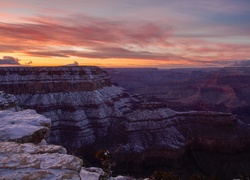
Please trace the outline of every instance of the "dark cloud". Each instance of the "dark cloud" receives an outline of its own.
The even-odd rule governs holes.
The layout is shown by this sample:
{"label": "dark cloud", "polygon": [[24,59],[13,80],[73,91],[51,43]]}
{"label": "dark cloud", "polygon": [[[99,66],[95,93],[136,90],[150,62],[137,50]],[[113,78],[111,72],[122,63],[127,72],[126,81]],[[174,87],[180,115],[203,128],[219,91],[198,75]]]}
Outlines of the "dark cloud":
{"label": "dark cloud", "polygon": [[30,61],[29,62],[25,62],[26,65],[30,65],[34,62]]}
{"label": "dark cloud", "polygon": [[101,47],[93,48],[92,51],[85,52],[79,51],[68,50],[54,51],[50,51],[44,52],[46,51],[38,52],[26,52],[26,54],[34,56],[55,57],[68,57],[72,56],[84,58],[102,59],[117,58],[141,59],[156,60],[180,59],[185,59],[185,58],[171,54],[157,53],[150,52],[146,51],[133,51],[128,49],[117,47],[108,47],[105,46]]}
{"label": "dark cloud", "polygon": [[19,60],[19,59],[9,56],[5,56],[1,59],[0,60],[0,65],[20,65]]}
{"label": "dark cloud", "polygon": [[79,63],[76,61],[73,62],[75,63],[64,65],[67,66],[79,66]]}
{"label": "dark cloud", "polygon": [[29,52],[24,52],[27,54],[32,56],[43,57],[66,57],[66,58],[70,56],[66,55],[69,53],[62,51],[27,51]]}
{"label": "dark cloud", "polygon": [[250,60],[228,60],[220,61],[212,60],[214,61],[210,60],[212,61],[206,60],[192,60],[192,62],[198,64],[196,65],[201,65],[205,67],[250,67]]}
{"label": "dark cloud", "polygon": [[156,60],[154,59],[162,60],[166,60],[170,58],[175,55],[167,54],[156,53],[145,51],[133,51],[128,49],[117,47],[97,47],[99,48],[95,48],[93,52],[82,53],[82,52],[74,54],[80,57],[91,58],[99,58],[103,59],[114,58],[120,58],[139,59],[147,59]]}

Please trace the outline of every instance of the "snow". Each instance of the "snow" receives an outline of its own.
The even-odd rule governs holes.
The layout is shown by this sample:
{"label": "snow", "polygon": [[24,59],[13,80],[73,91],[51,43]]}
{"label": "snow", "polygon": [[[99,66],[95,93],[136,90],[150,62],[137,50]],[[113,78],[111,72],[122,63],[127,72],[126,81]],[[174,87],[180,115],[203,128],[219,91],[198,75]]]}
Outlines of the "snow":
{"label": "snow", "polygon": [[30,136],[37,131],[41,130],[45,128],[48,130],[48,126],[49,128],[51,123],[50,119],[47,118],[42,115],[37,114],[35,110],[26,110],[17,112],[13,112],[9,110],[3,110],[5,111],[0,111],[0,142],[3,141],[12,140],[22,138],[28,136]]}
{"label": "snow", "polygon": [[82,179],[91,180],[98,180],[99,176],[105,172],[101,171],[103,170],[99,168],[90,167],[92,168],[84,168],[84,166],[80,172],[80,175]]}
{"label": "snow", "polygon": [[[93,167],[87,168],[83,167],[80,172],[80,175],[83,180],[98,180],[100,175],[104,174],[104,172],[101,168]],[[134,180],[136,179],[132,177],[122,176],[120,175],[116,177],[111,177],[110,180]]]}

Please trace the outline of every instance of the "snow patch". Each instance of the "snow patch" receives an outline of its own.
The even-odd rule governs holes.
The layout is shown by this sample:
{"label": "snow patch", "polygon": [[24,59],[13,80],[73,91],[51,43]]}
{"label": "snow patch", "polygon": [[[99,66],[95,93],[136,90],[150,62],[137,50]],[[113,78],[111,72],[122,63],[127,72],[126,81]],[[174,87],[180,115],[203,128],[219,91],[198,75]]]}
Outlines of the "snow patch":
{"label": "snow patch", "polygon": [[45,128],[48,132],[51,123],[50,119],[47,118],[42,115],[37,114],[36,111],[32,110],[26,110],[17,112],[13,112],[9,110],[3,110],[5,111],[0,111],[0,142],[3,141],[13,140],[23,138],[28,136],[32,136],[32,134],[36,132]]}

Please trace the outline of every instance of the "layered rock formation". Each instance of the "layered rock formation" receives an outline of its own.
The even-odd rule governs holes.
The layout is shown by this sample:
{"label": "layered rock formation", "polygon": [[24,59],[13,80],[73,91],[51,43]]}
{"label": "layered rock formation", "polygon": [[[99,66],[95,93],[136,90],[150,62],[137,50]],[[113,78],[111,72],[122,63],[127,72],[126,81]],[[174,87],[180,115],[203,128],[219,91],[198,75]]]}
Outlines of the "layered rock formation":
{"label": "layered rock formation", "polygon": [[[230,68],[190,69],[166,69],[162,70],[158,69],[107,69],[113,81],[118,83],[121,86],[125,88],[131,93],[136,93],[142,95],[143,99],[147,101],[163,101],[168,103],[168,106],[177,110],[208,110],[230,112],[234,112],[239,115],[243,114],[242,111],[245,110],[245,114],[249,112],[250,102],[250,67],[234,67]],[[249,120],[250,115],[248,113],[248,118]],[[240,108],[241,112],[238,112]]]}
{"label": "layered rock formation", "polygon": [[[120,163],[117,167],[117,172],[124,171],[137,173],[139,171],[149,172],[153,168],[161,168],[165,167],[178,173],[184,174],[189,171],[189,175],[196,172],[203,173],[206,175],[214,174],[221,178],[225,177],[229,178],[233,177],[240,172],[249,172],[249,165],[244,159],[250,160],[248,150],[250,147],[250,130],[249,126],[230,114],[209,112],[177,112],[165,107],[160,107],[161,104],[153,103],[134,108],[133,112],[125,114],[126,121],[120,125],[120,131],[123,139],[113,151],[117,153],[117,158]],[[221,156],[225,157],[218,162],[216,160]],[[231,161],[228,166],[227,161]],[[117,138],[118,135],[112,135]],[[239,160],[236,163],[235,158]],[[198,167],[196,163],[199,163]],[[114,128],[118,129],[119,127]]]}
{"label": "layered rock formation", "polygon": [[92,144],[107,134],[108,128],[112,122],[121,117],[123,112],[127,111],[132,101],[135,101],[125,90],[119,87],[112,86],[109,78],[106,72],[96,67],[65,67],[45,68],[37,67],[33,68],[23,67],[13,67],[9,68],[0,68],[0,81],[1,85],[0,89],[12,94],[16,95],[18,101],[18,105],[24,108],[31,108],[51,119],[52,123],[51,133],[49,141],[56,144],[61,144],[67,147],[80,147],[87,144]]}
{"label": "layered rock formation", "polygon": [[[223,154],[230,156],[235,156],[239,153],[248,153],[248,149],[250,144],[250,131],[249,126],[230,114],[207,112],[177,112],[167,108],[166,104],[162,103],[149,103],[143,104],[129,94],[122,88],[112,85],[106,72],[96,67],[63,67],[43,68],[39,67],[33,68],[0,68],[0,89],[16,95],[18,105],[24,108],[33,108],[47,117],[52,118],[52,126],[50,138],[50,142],[60,144],[65,146],[69,149],[79,149],[85,154],[90,146],[93,150],[102,149],[109,149],[114,153],[117,163],[117,170],[129,172],[145,171],[149,167],[152,169],[157,166],[181,169],[187,173],[192,173],[197,171],[208,174],[213,172],[214,166],[206,165],[205,159],[201,154],[204,152]],[[231,173],[226,177],[232,177],[238,171],[233,164],[230,169]],[[245,164],[243,163],[242,170],[246,171]],[[225,168],[224,166],[217,166],[216,169]],[[224,175],[219,172],[215,172],[219,175]],[[190,169],[185,169],[188,167],[194,167]],[[203,159],[205,163],[201,163]]]}
{"label": "layered rock formation", "polygon": [[15,96],[10,94],[6,94],[5,92],[1,91],[0,92],[0,110],[3,110],[12,108],[16,106],[16,98]]}

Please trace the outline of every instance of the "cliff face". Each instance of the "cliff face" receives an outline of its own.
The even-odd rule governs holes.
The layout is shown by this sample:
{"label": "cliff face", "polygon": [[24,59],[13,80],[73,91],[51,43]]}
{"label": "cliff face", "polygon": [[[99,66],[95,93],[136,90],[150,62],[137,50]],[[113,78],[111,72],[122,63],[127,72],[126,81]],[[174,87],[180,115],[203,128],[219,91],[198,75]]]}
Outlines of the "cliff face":
{"label": "cliff face", "polygon": [[75,179],[81,179],[80,172],[82,164],[82,160],[71,155],[66,155],[66,149],[60,146],[51,145],[47,145],[45,140],[49,134],[50,120],[42,115],[38,114],[33,110],[15,111],[17,109],[12,106],[15,104],[15,96],[0,92],[0,104],[3,104],[6,110],[0,110],[0,179],[4,180],[11,179]]}
{"label": "cliff face", "polygon": [[17,98],[13,95],[7,94],[5,92],[1,91],[0,92],[0,110],[10,109],[11,108],[15,107],[16,99]]}
{"label": "cliff face", "polygon": [[108,128],[113,121],[122,117],[123,112],[129,110],[129,107],[135,99],[131,98],[127,92],[122,88],[113,86],[110,81],[109,77],[106,72],[97,67],[49,67],[51,68],[39,67],[32,68],[26,67],[14,67],[8,68],[0,68],[0,89],[4,91],[15,95],[17,99],[17,104],[23,108],[31,108],[51,119],[52,123],[51,134],[49,139],[50,143],[61,144],[67,147],[72,147],[77,148],[88,144],[92,144],[97,141],[102,139],[107,133]]}
{"label": "cliff face", "polygon": [[250,131],[249,126],[230,114],[210,112],[177,112],[167,108],[158,105],[154,103],[150,104],[148,103],[140,107],[135,107],[132,112],[125,114],[126,120],[122,127],[123,139],[124,141],[119,144],[114,151],[116,152],[120,163],[116,167],[118,172],[124,171],[132,173],[145,172],[150,172],[150,169],[158,168],[162,169],[166,168],[167,170],[174,171],[178,174],[186,174],[199,173],[207,175],[215,175],[221,179],[226,179],[234,177],[241,172],[245,172],[249,173],[249,165],[250,155],[248,150],[250,146]]}
{"label": "cliff face", "polygon": [[[242,122],[230,114],[206,112],[177,112],[167,108],[164,103],[141,103],[129,94],[122,88],[112,85],[106,72],[97,67],[49,67],[51,68],[39,67],[34,68],[24,67],[18,68],[0,68],[0,89],[16,95],[18,105],[23,108],[32,108],[36,110],[52,120],[52,126],[49,141],[56,144],[60,144],[73,149],[80,148],[84,151],[87,147],[91,146],[97,149],[102,148],[110,149],[116,155],[118,163],[116,170],[141,171],[132,167],[151,167],[167,165],[173,167],[182,168],[191,163],[195,168],[194,172],[201,167],[204,169],[210,169],[201,160],[203,156],[201,152],[218,153],[228,154],[233,156],[239,153],[247,153],[250,143],[250,130],[247,124]],[[184,159],[188,159],[186,163]]]}
{"label": "cliff face", "polygon": [[[0,103],[4,108],[9,110],[0,110],[0,179],[3,180],[16,179],[45,180],[63,179],[82,180],[87,179],[89,180],[94,179],[98,179],[100,175],[104,174],[102,169],[93,167],[89,168],[82,167],[83,163],[82,160],[77,157],[67,154],[67,151],[64,147],[55,145],[47,145],[46,140],[44,140],[48,137],[51,120],[37,113],[33,110],[18,111],[18,108],[14,105],[16,100],[15,96],[1,92],[0,93]],[[112,179],[128,179],[128,177],[119,176]]]}

